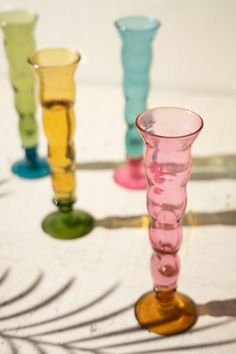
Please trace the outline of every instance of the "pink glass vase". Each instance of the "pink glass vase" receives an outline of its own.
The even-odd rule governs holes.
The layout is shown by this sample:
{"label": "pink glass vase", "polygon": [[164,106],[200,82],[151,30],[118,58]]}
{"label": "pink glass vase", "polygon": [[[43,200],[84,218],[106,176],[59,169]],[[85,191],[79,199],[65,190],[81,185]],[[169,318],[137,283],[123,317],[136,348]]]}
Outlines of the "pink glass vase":
{"label": "pink glass vase", "polygon": [[154,290],[147,293],[138,300],[135,307],[136,318],[142,326],[153,332],[163,334],[171,334],[181,332],[187,329],[195,323],[197,315],[194,303],[190,298],[176,291],[180,265],[178,254],[182,239],[182,228],[181,224],[184,214],[187,200],[186,191],[186,185],[190,176],[191,168],[191,147],[203,126],[203,121],[200,116],[189,110],[178,108],[154,108],[143,112],[136,118],[136,125],[146,145],[144,160],[145,171],[148,183],[147,192],[147,206],[150,218],[149,236],[153,252],[151,259],[151,272],[154,286]]}

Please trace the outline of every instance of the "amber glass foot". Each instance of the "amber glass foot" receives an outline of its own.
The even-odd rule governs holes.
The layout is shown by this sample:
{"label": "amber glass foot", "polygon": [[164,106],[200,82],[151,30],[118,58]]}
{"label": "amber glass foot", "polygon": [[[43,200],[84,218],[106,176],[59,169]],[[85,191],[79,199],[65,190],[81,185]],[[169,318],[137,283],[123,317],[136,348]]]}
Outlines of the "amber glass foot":
{"label": "amber glass foot", "polygon": [[72,239],[79,238],[86,235],[93,229],[94,225],[94,220],[91,215],[83,211],[79,210],[71,210],[73,211],[65,212],[57,211],[46,216],[42,223],[42,227],[45,232],[51,236],[55,238],[62,239]]}
{"label": "amber glass foot", "polygon": [[155,291],[150,291],[141,297],[137,302],[135,306],[135,314],[137,319],[141,326],[152,332],[165,335],[169,335],[179,333],[184,331],[191,327],[196,321],[197,317],[196,309],[194,304],[192,300],[188,297],[180,293],[175,293],[170,303],[166,302],[165,304],[161,303],[158,299]]}

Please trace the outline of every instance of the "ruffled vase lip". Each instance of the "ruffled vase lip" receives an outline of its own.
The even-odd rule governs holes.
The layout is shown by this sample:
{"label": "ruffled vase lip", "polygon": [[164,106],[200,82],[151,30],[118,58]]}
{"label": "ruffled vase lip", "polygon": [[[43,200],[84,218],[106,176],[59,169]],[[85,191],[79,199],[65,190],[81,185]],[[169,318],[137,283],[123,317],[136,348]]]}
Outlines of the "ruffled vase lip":
{"label": "ruffled vase lip", "polygon": [[[190,137],[195,135],[199,133],[202,129],[204,125],[204,122],[201,116],[195,112],[189,109],[185,108],[177,107],[168,106],[164,107],[156,107],[149,109],[146,110],[138,115],[135,121],[136,126],[139,131],[147,135],[148,136],[155,138],[174,139],[178,139]],[[143,115],[149,112],[158,111],[156,110],[161,110],[159,111],[166,110],[176,110],[191,114],[198,118],[199,122],[199,127],[191,132],[191,133],[179,135],[167,135],[157,134],[150,132],[146,130],[141,126],[140,121]]]}
{"label": "ruffled vase lip", "polygon": [[15,26],[29,24],[33,23],[39,18],[38,14],[33,11],[29,10],[21,9],[12,9],[14,10],[2,11],[0,13],[0,26],[3,28],[7,26]]}
{"label": "ruffled vase lip", "polygon": [[[156,18],[153,16],[140,16],[136,15],[138,16],[130,16],[124,17],[117,19],[114,23],[118,30],[122,32],[130,31],[131,32],[137,32],[139,31],[144,32],[142,31],[147,32],[156,30],[161,26],[161,22]],[[142,25],[138,26],[137,24],[138,20],[141,24],[141,20],[143,22]]]}
{"label": "ruffled vase lip", "polygon": [[[77,64],[81,59],[81,55],[79,52],[74,49],[63,48],[58,47],[56,48],[46,48],[32,52],[28,58],[28,63],[33,67],[36,69],[43,68],[49,68],[47,69],[56,68],[70,66]],[[58,57],[58,52],[70,54],[75,56],[71,58],[71,59],[64,62],[59,63],[55,64],[43,64],[38,60],[37,59],[39,55],[46,54],[52,54],[54,53],[56,59],[60,59]]]}

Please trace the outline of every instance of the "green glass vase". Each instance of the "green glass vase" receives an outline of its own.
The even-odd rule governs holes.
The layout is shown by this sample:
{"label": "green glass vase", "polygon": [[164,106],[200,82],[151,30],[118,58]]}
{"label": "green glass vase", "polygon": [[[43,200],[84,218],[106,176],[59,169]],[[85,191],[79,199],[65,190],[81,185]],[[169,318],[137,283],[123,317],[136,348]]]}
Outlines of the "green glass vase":
{"label": "green glass vase", "polygon": [[38,128],[35,116],[36,107],[34,93],[34,77],[27,63],[27,58],[31,52],[35,50],[34,30],[37,19],[37,14],[24,10],[15,10],[0,13],[0,25],[3,31],[4,37],[4,44],[9,66],[9,73],[10,79],[14,92],[15,107],[19,117],[19,131],[22,145],[25,152],[25,158],[13,164],[12,169],[13,173],[23,178],[27,178],[31,179],[45,176],[49,174],[50,170],[46,160],[39,157],[37,153],[38,139]]}

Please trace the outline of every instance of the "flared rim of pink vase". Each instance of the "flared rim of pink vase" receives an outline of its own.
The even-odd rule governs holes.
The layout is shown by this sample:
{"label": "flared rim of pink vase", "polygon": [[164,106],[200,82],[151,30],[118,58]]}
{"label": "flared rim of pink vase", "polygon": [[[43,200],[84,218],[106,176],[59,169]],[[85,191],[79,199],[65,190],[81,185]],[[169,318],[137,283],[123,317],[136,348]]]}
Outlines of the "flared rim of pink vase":
{"label": "flared rim of pink vase", "polygon": [[44,69],[48,69],[71,66],[76,64],[81,60],[81,56],[80,53],[73,49],[70,49],[57,47],[55,48],[46,48],[32,52],[28,58],[28,63],[33,67],[36,69],[40,68]]}
{"label": "flared rim of pink vase", "polygon": [[[154,138],[174,139],[178,139],[190,137],[195,135],[199,133],[202,129],[204,125],[204,122],[200,115],[193,111],[186,108],[174,107],[156,107],[144,111],[137,116],[135,123],[139,131],[150,136]],[[148,131],[148,130],[144,128],[142,122],[141,123],[142,118],[147,115],[152,113],[153,112],[161,112],[166,114],[168,111],[174,114],[174,111],[179,113],[183,112],[182,113],[190,115],[198,120],[199,124],[197,124],[195,128],[191,132],[180,134],[171,135]],[[158,121],[158,118],[153,118],[157,121]],[[177,127],[176,120],[175,122],[175,123]],[[180,124],[180,120],[178,118],[179,122]]]}

